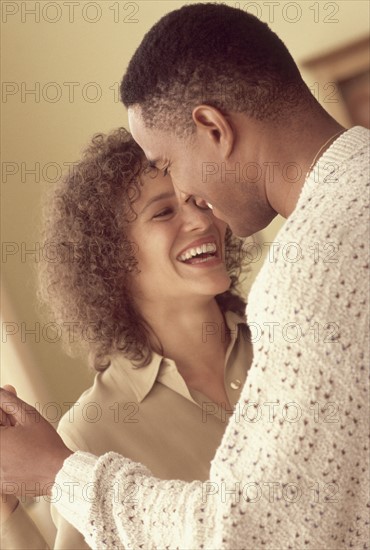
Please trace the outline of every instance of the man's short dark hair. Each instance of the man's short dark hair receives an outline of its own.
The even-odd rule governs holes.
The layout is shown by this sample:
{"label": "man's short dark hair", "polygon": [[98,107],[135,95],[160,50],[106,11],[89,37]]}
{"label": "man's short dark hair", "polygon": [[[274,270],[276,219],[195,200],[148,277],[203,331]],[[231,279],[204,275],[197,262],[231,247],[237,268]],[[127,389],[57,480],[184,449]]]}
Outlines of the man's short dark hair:
{"label": "man's short dark hair", "polygon": [[191,116],[194,107],[203,103],[214,106],[222,112],[244,112],[259,120],[280,120],[303,102],[310,101],[311,94],[302,79],[296,64],[283,42],[266,24],[247,12],[221,4],[192,4],[171,12],[160,19],[145,36],[132,58],[121,84],[121,98],[126,107],[140,105],[146,126],[175,131],[180,135],[192,132],[194,127]]}

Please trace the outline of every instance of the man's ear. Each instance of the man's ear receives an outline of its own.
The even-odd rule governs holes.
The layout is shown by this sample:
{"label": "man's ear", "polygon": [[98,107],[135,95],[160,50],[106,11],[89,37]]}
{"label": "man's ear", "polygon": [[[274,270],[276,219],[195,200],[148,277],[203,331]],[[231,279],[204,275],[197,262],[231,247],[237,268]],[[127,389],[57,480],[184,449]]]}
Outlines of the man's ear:
{"label": "man's ear", "polygon": [[228,158],[232,151],[234,146],[235,137],[233,129],[229,121],[225,115],[221,113],[218,109],[208,105],[199,105],[193,109],[192,117],[197,129],[198,134],[211,140],[215,146],[221,147],[221,151],[224,158]]}

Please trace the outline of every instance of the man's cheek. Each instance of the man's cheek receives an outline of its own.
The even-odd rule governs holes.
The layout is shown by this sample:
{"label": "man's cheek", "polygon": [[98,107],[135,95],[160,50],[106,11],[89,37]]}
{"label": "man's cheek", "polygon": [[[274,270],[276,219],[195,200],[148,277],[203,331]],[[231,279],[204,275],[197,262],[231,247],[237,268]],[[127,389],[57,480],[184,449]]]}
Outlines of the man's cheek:
{"label": "man's cheek", "polygon": [[224,234],[226,230],[226,226],[228,223],[223,213],[215,207],[213,207],[213,214],[217,219],[222,221],[224,224],[223,234]]}

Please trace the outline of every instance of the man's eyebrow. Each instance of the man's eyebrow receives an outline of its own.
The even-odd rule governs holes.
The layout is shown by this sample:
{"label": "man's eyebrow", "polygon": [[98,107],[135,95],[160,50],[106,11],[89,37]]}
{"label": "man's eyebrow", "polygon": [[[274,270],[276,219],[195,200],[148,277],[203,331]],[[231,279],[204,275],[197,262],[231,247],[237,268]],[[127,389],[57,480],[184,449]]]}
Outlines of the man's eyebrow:
{"label": "man's eyebrow", "polygon": [[161,200],[175,197],[175,195],[174,191],[166,191],[168,192],[163,192],[150,198],[143,208],[140,213],[141,214],[153,203]]}

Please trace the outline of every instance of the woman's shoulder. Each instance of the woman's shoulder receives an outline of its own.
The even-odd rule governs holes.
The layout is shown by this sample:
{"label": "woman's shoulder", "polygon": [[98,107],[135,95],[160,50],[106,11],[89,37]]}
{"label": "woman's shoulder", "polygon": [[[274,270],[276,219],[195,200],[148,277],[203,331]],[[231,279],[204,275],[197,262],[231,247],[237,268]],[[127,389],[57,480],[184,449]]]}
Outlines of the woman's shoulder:
{"label": "woman's shoulder", "polygon": [[114,412],[114,407],[119,403],[126,402],[137,403],[137,397],[133,383],[131,371],[135,368],[131,362],[122,355],[116,355],[111,358],[111,363],[104,371],[98,372],[95,376],[93,384],[81,394],[69,410],[64,414],[59,423],[58,427],[58,431],[68,446],[73,449],[81,448],[86,434],[90,428],[99,428],[107,423]]}

